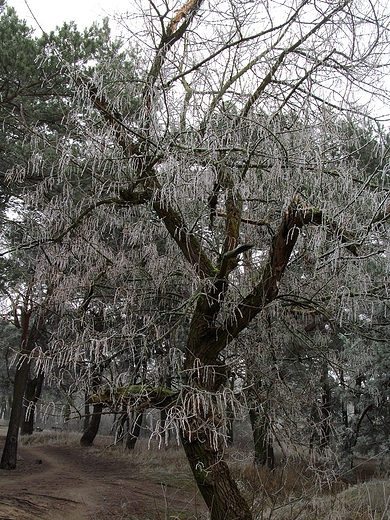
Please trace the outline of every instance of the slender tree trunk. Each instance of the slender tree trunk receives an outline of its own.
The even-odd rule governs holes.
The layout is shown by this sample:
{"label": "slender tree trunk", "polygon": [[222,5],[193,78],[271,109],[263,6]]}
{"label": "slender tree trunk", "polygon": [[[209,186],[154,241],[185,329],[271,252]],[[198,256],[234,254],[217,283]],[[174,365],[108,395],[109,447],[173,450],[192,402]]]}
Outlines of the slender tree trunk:
{"label": "slender tree trunk", "polygon": [[90,419],[88,427],[84,432],[80,440],[80,444],[83,446],[92,446],[97,434],[99,430],[101,420],[101,416],[103,409],[103,403],[97,403],[93,405],[93,410]]}
{"label": "slender tree trunk", "polygon": [[227,423],[226,434],[227,442],[228,446],[232,446],[234,441],[234,412],[231,405],[228,404],[226,411],[226,419]]}
{"label": "slender tree trunk", "polygon": [[272,470],[275,465],[275,460],[270,428],[269,419],[266,412],[262,408],[261,406],[254,406],[249,410],[249,414],[252,430],[254,445],[254,463],[257,465],[265,466]]}
{"label": "slender tree trunk", "polygon": [[329,447],[330,443],[331,421],[331,390],[328,379],[328,370],[326,366],[326,371],[324,371],[322,384],[321,409],[320,441],[319,446],[321,452],[323,452]]}
{"label": "slender tree trunk", "polygon": [[90,410],[89,398],[87,394],[87,392],[85,392],[84,411],[83,431],[86,431],[89,427],[90,419],[91,415]]}
{"label": "slender tree trunk", "polygon": [[131,450],[133,450],[139,437],[141,429],[143,418],[143,411],[139,412],[134,412],[132,425],[127,437],[126,444],[126,449]]}
{"label": "slender tree trunk", "polygon": [[[99,430],[101,420],[101,416],[103,409],[103,403],[94,403],[93,406],[92,413],[89,417],[88,425],[83,434],[80,440],[80,444],[83,446],[92,446],[96,436]],[[97,391],[101,383],[101,373],[96,371],[92,378],[92,391],[93,393]],[[87,402],[90,400],[88,398]]]}
{"label": "slender tree trunk", "polygon": [[30,331],[29,327],[31,316],[31,311],[24,311],[22,321],[22,327],[21,350],[18,359],[14,382],[12,407],[7,434],[0,465],[1,469],[15,469],[17,460],[18,436],[23,413],[23,400],[29,375],[30,365],[30,360],[29,356],[33,349],[39,334],[39,326],[42,325],[42,316],[35,319]]}
{"label": "slender tree trunk", "polygon": [[34,425],[36,405],[40,397],[42,389],[44,378],[44,373],[40,372],[36,377],[32,379],[28,378],[26,387],[24,403],[23,408],[23,418],[21,426],[21,435],[31,435],[34,430]]}
{"label": "slender tree trunk", "polygon": [[[15,469],[17,457],[18,437],[19,429],[21,422],[23,407],[23,401],[29,374],[31,361],[30,356],[39,339],[43,337],[43,330],[49,306],[47,304],[50,299],[52,293],[53,287],[50,286],[47,291],[46,298],[46,304],[40,308],[40,312],[36,314],[30,329],[30,324],[32,312],[29,308],[30,294],[31,287],[28,288],[25,302],[25,306],[22,312],[21,327],[22,331],[21,340],[21,350],[18,358],[17,369],[15,375],[12,407],[8,430],[0,465],[1,469]],[[42,311],[44,307],[47,311]]]}
{"label": "slender tree trunk", "polygon": [[[164,437],[164,445],[165,449],[168,449],[169,445],[170,433],[171,435],[169,424],[167,424],[167,416],[168,416],[166,407],[160,410],[160,419],[159,434]],[[161,386],[171,390],[172,388],[172,376],[171,372],[172,368],[168,365],[168,373],[165,377],[161,379],[160,384]]]}
{"label": "slender tree trunk", "polygon": [[165,409],[161,409],[160,412],[160,421],[159,434],[165,438],[164,444],[166,449],[168,446],[169,439],[170,433],[168,427],[167,429],[167,424],[166,420],[167,416],[167,410]]}
{"label": "slender tree trunk", "polygon": [[19,358],[18,369],[16,370],[14,383],[13,400],[8,430],[1,461],[0,469],[16,469],[19,428],[21,423],[23,410],[23,400],[29,372],[30,362],[28,356],[20,353]]}
{"label": "slender tree trunk", "polygon": [[[115,438],[115,443],[123,443],[124,439],[129,428],[129,416],[127,412],[128,411],[121,413],[120,417],[118,421],[115,421],[116,425]],[[126,427],[127,424],[127,429]]]}

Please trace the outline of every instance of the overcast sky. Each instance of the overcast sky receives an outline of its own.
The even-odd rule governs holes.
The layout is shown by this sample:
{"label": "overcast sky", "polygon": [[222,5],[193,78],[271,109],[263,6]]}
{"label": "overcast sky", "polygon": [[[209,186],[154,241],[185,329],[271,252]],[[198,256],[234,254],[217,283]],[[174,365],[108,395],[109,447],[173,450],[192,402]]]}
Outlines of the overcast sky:
{"label": "overcast sky", "polygon": [[[38,23],[44,31],[48,32],[63,24],[63,22],[75,21],[79,29],[87,28],[94,22],[106,16],[111,17],[116,14],[124,13],[134,4],[134,0],[65,0],[61,2],[50,0],[7,0],[8,5],[13,6],[16,10],[19,17],[26,20],[27,24],[40,32],[34,20],[34,16]],[[116,23],[111,19],[110,26],[115,35],[116,32]],[[120,26],[118,26],[118,33],[122,32]],[[387,106],[384,113],[388,114],[388,108]]]}
{"label": "overcast sky", "polygon": [[42,29],[48,32],[52,30],[57,26],[61,26],[63,22],[75,21],[80,29],[89,26],[94,22],[105,16],[109,16],[119,11],[126,11],[126,8],[132,0],[68,0],[60,2],[51,0],[27,0],[28,6],[24,0],[7,0],[7,4],[15,8],[19,17],[26,20],[27,24],[32,27],[37,28],[33,17],[28,8],[30,8]]}

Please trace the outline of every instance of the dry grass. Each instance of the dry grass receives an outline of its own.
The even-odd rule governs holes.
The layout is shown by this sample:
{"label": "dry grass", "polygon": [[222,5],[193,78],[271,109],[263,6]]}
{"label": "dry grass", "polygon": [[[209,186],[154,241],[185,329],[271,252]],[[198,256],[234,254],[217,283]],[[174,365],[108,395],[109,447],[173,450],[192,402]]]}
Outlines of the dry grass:
{"label": "dry grass", "polygon": [[264,508],[257,514],[256,518],[278,520],[296,519],[305,520],[384,520],[390,518],[390,512],[389,495],[390,487],[388,482],[380,481],[371,481],[373,482],[353,486],[340,493],[335,494],[321,495],[317,494],[310,497],[309,496],[298,498],[291,497],[290,501],[283,504]]}
{"label": "dry grass", "polygon": [[368,481],[351,486],[341,481],[332,481],[327,480],[313,468],[310,469],[303,459],[292,458],[272,471],[253,465],[251,456],[245,458],[243,454],[230,463],[233,474],[247,500],[252,506],[253,516],[257,520],[390,520],[390,484],[389,480],[371,479],[376,465],[369,461],[361,465],[357,474]]}
{"label": "dry grass", "polygon": [[[194,514],[186,511],[173,510],[169,503],[175,502],[175,497],[192,496],[192,510],[198,511],[201,498],[197,496],[197,489],[182,448],[172,443],[168,449],[163,448],[159,449],[157,442],[150,443],[148,439],[141,438],[131,452],[125,450],[122,444],[113,444],[113,437],[98,435],[95,440],[94,446],[88,449],[97,457],[121,460],[128,459],[137,468],[136,473],[140,478],[150,480],[160,485],[162,493],[167,495],[166,507],[161,510],[155,510],[152,516],[146,514],[142,516],[136,515],[124,505],[121,510],[110,515],[110,520],[207,520],[208,516],[198,512]],[[32,446],[79,446],[81,433],[56,432],[48,430],[21,437],[21,444]]]}
{"label": "dry grass", "polygon": [[31,435],[24,435],[20,437],[20,445],[23,446],[35,445],[36,446],[47,446],[51,445],[62,446],[72,446],[79,445],[81,436],[79,433],[71,432],[64,432],[48,430],[45,430],[41,432],[36,432]]}
{"label": "dry grass", "polygon": [[110,457],[123,458],[131,458],[131,460],[137,467],[141,469],[144,476],[159,480],[164,485],[173,485],[180,484],[182,488],[187,487],[193,489],[195,485],[183,449],[173,443],[166,449],[165,447],[159,448],[157,443],[151,443],[146,439],[142,438],[137,441],[134,450],[128,451],[120,444],[112,444],[112,438],[104,437],[99,440],[107,443],[99,450],[102,456],[109,454]]}
{"label": "dry grass", "polygon": [[[245,497],[252,506],[253,515],[256,520],[291,520],[295,519],[306,520],[390,520],[390,481],[377,479],[352,486],[340,481],[330,482],[321,478],[315,470],[308,467],[304,460],[293,458],[272,471],[257,467],[252,462],[252,452],[246,449],[229,451],[227,456],[232,473]],[[136,448],[130,456],[136,464],[144,468],[143,473],[158,476],[169,486],[195,487],[193,479],[188,468],[188,464],[182,449],[175,446],[160,450],[153,443],[149,450],[147,440],[142,440],[137,443]],[[117,457],[129,456],[122,448],[112,447],[113,451]],[[369,469],[366,478],[373,474],[373,465],[369,461],[366,465]],[[182,517],[171,517],[161,516],[165,520],[169,518],[182,520]],[[363,475],[365,471],[361,467],[358,475]],[[203,516],[196,516],[195,520],[200,520]]]}
{"label": "dry grass", "polygon": [[[293,458],[271,471],[253,465],[251,450],[229,450],[227,458],[233,474],[242,492],[252,507],[254,518],[260,520],[390,520],[390,481],[377,479],[364,482],[351,486],[339,481],[331,483],[320,480],[317,472],[313,469],[309,469],[305,461]],[[149,443],[147,439],[140,439],[131,454],[120,445],[113,445],[111,437],[98,436],[95,443],[96,455],[130,459],[140,470],[143,476],[152,478],[168,488],[195,492],[195,484],[182,449],[173,444],[167,449],[158,449],[157,443]],[[81,434],[65,432],[60,433],[47,431],[38,433],[22,439],[22,444],[37,445],[78,445]],[[190,515],[183,513],[156,512],[152,518],[141,518],[133,516],[130,511],[124,511],[121,520],[206,520],[205,515]],[[366,466],[370,469],[363,477],[368,479],[374,472],[372,463],[367,462]],[[359,476],[363,476],[364,472],[361,464]]]}

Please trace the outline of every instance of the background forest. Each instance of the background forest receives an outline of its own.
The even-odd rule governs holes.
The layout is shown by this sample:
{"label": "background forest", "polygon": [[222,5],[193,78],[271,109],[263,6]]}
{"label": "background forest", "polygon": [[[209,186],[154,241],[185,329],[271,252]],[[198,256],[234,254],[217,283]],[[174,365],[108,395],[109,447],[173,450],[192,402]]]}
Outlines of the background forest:
{"label": "background forest", "polygon": [[212,519],[247,520],[256,515],[231,473],[224,454],[237,440],[237,424],[249,425],[253,463],[271,470],[297,456],[323,481],[354,481],[353,466],[357,456],[375,457],[387,472],[390,446],[389,253],[389,65],[389,15],[387,2],[287,0],[283,2],[232,1],[144,2],[121,19],[123,37],[112,37],[108,22],[81,31],[72,23],[37,37],[5,2],[0,0],[0,107],[1,331],[0,352],[1,417],[10,421],[1,468],[16,468],[18,434],[33,434],[37,412],[41,423],[83,431],[81,444],[92,445],[103,415],[109,414],[116,437],[133,449],[148,411],[153,410],[153,429],[162,442],[180,442]]}

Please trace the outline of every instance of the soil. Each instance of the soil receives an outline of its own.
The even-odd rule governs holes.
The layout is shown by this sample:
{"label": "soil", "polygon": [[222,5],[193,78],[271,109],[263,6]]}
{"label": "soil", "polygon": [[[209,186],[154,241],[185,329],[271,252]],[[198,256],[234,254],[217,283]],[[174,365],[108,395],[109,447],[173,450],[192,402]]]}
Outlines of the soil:
{"label": "soil", "polygon": [[[131,455],[118,457],[107,448],[107,439],[98,439],[93,447],[87,448],[75,444],[69,445],[23,445],[18,448],[18,464],[15,470],[0,470],[0,520],[130,520],[191,519],[204,518],[205,508],[191,481],[190,475],[181,482],[172,485],[172,479],[162,477],[163,473],[157,471],[155,477],[150,476],[143,465],[132,462]],[[5,440],[6,428],[0,426],[0,446],[1,452]]]}

